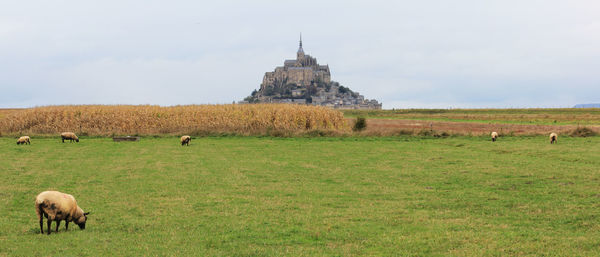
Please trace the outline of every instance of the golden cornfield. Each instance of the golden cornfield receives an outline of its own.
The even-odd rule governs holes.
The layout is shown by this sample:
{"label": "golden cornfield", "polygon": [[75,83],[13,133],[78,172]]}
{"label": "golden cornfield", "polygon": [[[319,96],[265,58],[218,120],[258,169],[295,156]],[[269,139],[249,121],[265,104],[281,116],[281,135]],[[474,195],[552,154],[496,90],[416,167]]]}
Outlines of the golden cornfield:
{"label": "golden cornfield", "polygon": [[350,130],[342,113],[328,108],[314,106],[279,104],[251,104],[241,105],[231,104],[229,105],[192,105],[165,107],[150,105],[83,105],[38,107],[13,111],[0,117],[0,134],[5,135],[51,135],[66,131],[70,131],[80,135],[98,136],[121,135],[178,135],[185,134],[200,135],[223,134],[252,135],[262,135],[276,133],[287,135],[301,134],[311,131],[332,131],[341,132]]}

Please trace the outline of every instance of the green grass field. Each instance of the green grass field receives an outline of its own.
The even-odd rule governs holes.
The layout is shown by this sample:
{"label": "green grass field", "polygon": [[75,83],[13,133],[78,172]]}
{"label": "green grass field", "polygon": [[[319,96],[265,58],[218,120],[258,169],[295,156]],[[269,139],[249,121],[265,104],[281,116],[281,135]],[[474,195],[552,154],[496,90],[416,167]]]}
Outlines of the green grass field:
{"label": "green grass field", "polygon": [[[16,146],[16,138],[0,138],[0,255],[41,256],[159,255],[182,256],[355,256],[359,255],[436,256],[478,256],[519,255],[592,256],[600,254],[600,137],[580,138],[560,137],[558,145],[550,145],[546,137],[504,137],[494,144],[484,137],[453,137],[442,139],[411,137],[383,138],[268,138],[245,137],[195,138],[190,147],[180,147],[177,138],[144,138],[139,142],[114,143],[109,139],[82,139],[80,143],[60,143],[59,139],[32,139],[32,145]],[[40,235],[32,200],[38,193],[50,189],[74,194],[83,210],[91,211],[86,230],[81,231],[73,223],[67,233],[62,226],[58,234]]]}

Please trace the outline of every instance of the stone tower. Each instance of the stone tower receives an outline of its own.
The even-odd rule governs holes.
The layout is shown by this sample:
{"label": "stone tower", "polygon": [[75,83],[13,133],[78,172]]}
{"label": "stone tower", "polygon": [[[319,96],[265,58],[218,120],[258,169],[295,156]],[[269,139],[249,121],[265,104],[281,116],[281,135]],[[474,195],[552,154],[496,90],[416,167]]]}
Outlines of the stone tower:
{"label": "stone tower", "polygon": [[305,56],[302,45],[302,38],[300,33],[300,35],[299,48],[297,52],[297,60],[303,60]]}

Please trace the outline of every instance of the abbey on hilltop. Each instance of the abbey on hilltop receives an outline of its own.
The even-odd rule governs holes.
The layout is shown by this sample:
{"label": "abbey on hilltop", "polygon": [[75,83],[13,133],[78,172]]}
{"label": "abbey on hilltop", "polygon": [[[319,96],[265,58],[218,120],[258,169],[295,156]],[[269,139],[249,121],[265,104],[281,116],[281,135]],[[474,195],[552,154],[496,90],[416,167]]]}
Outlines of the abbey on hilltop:
{"label": "abbey on hilltop", "polygon": [[241,103],[281,103],[308,104],[326,106],[334,108],[351,109],[381,109],[382,105],[375,100],[368,100],[358,93],[331,80],[330,70],[328,65],[319,65],[317,59],[305,54],[302,45],[302,39],[300,36],[299,48],[297,52],[297,58],[294,60],[285,60],[283,66],[278,67],[272,72],[266,72],[259,90],[254,90],[251,95],[245,98]]}

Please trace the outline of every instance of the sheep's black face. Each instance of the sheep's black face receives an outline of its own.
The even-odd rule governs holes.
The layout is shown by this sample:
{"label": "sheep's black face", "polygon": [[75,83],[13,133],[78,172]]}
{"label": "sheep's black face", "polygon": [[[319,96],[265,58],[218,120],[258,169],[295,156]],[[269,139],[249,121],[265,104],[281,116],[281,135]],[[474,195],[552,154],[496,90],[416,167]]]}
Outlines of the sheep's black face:
{"label": "sheep's black face", "polygon": [[76,142],[79,142],[79,139],[76,139]]}
{"label": "sheep's black face", "polygon": [[[82,218],[81,218],[77,224],[81,230],[84,230],[86,225],[87,217],[85,216]],[[83,220],[82,222],[80,221]]]}
{"label": "sheep's black face", "polygon": [[79,226],[81,230],[84,230],[85,228],[86,223],[87,219],[87,214],[89,214],[89,211],[88,213],[84,213],[84,215],[79,218],[80,219],[75,220],[75,223]]}

